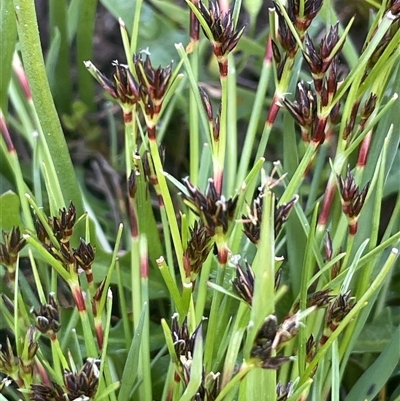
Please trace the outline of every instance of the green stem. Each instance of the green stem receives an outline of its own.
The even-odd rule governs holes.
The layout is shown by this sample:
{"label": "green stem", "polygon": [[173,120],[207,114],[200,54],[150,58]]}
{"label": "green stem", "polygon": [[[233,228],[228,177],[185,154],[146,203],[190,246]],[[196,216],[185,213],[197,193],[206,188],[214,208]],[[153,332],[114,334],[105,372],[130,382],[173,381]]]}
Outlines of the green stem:
{"label": "green stem", "polygon": [[83,213],[83,204],[82,199],[64,136],[53,101],[46,75],[44,62],[40,44],[34,0],[14,0],[14,4],[17,20],[17,24],[20,43],[24,65],[33,97],[36,110],[43,130],[46,143],[53,157],[55,167],[63,194],[64,200],[63,204],[58,206],[62,208],[72,200],[76,207],[78,216]]}
{"label": "green stem", "polygon": [[[227,132],[227,123],[228,101],[228,80],[227,76],[221,76],[220,78],[222,94],[221,102],[220,125],[219,132],[219,136],[216,141],[216,152],[215,157],[214,176],[214,180],[217,191],[220,194],[222,194],[222,189],[224,173],[224,168],[226,152]],[[228,60],[226,60],[228,67],[229,68]]]}
{"label": "green stem", "polygon": [[229,54],[228,58],[229,62],[228,67],[229,65],[227,80],[227,92],[230,94],[227,97],[227,118],[226,131],[229,136],[229,140],[227,140],[227,148],[226,150],[227,154],[226,167],[225,169],[226,173],[224,178],[225,180],[225,189],[227,196],[233,193],[235,189],[237,173],[238,146],[237,127],[237,89],[236,91],[237,83],[236,67],[235,65],[233,55]]}
{"label": "green stem", "polygon": [[255,364],[248,364],[244,361],[240,369],[240,370],[229,382],[221,391],[215,401],[223,401],[227,395],[235,386],[239,384],[242,380],[251,370],[255,368]]}
{"label": "green stem", "polygon": [[[199,158],[199,112],[195,95],[193,91],[190,91],[189,107],[189,111],[190,147],[190,180],[192,184],[198,186]],[[198,41],[192,41],[193,49],[191,60],[191,67],[193,74],[195,80],[198,81],[199,69],[199,56]]]}
{"label": "green stem", "polygon": [[131,57],[136,53],[137,49],[137,42],[139,35],[140,17],[143,0],[136,0],[136,4],[135,9],[134,18],[131,37],[131,42],[130,47]]}
{"label": "green stem", "polygon": [[[220,339],[217,338],[218,327],[220,323],[220,307],[222,302],[223,294],[218,291],[214,291],[210,310],[208,327],[207,332],[207,346],[205,347],[204,362],[205,367],[206,371],[210,371],[213,367],[214,361],[214,352],[218,347]],[[222,287],[223,285],[226,267],[225,266],[219,265],[217,269],[216,285]]]}
{"label": "green stem", "polygon": [[156,139],[149,139],[150,150],[156,173],[157,177],[165,207],[166,212],[171,231],[171,234],[180,271],[181,277],[183,281],[187,281],[186,276],[184,269],[183,262],[183,249],[180,236],[180,233],[171,197],[165,176],[163,173],[162,163],[161,160]]}
{"label": "green stem", "polygon": [[236,185],[240,186],[245,178],[249,167],[250,160],[254,147],[257,130],[264,102],[269,80],[270,80],[272,61],[271,59],[272,55],[267,54],[264,60],[255,97],[251,115],[245,137],[245,140],[239,163],[238,175]]}
{"label": "green stem", "polygon": [[284,204],[290,201],[297,190],[304,176],[305,171],[306,171],[318,148],[318,145],[313,142],[310,142],[307,147],[306,152],[294,174],[279,201],[279,204]]}
{"label": "green stem", "polygon": [[78,78],[80,99],[85,103],[90,111],[95,111],[95,104],[94,100],[95,98],[94,81],[90,79],[84,61],[91,60],[93,59],[93,42],[96,14],[97,0],[82,0],[80,6],[79,21],[77,31],[77,37],[76,41],[77,47],[77,60]]}

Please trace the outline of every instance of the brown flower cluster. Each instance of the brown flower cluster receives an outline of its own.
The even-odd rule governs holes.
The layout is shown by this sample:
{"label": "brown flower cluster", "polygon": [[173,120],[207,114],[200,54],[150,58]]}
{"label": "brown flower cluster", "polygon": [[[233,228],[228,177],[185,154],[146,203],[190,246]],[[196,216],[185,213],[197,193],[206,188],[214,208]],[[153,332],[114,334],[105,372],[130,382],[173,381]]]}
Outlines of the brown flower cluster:
{"label": "brown flower cluster", "polygon": [[15,279],[15,273],[16,265],[18,258],[18,254],[26,244],[26,241],[22,238],[19,227],[14,227],[8,232],[2,231],[2,234],[4,243],[0,243],[0,264],[4,265],[6,268],[10,278],[13,282]]}
{"label": "brown flower cluster", "polygon": [[289,111],[301,128],[303,140],[307,142],[311,141],[318,145],[322,144],[325,140],[327,127],[329,120],[334,123],[338,120],[340,103],[332,105],[332,102],[337,90],[339,84],[338,67],[338,55],[344,45],[344,41],[341,41],[338,32],[338,23],[330,28],[321,41],[317,48],[307,33],[305,36],[303,56],[310,70],[313,79],[314,89],[309,85],[302,82],[298,83],[298,94],[296,100],[292,101],[284,98],[283,102]]}
{"label": "brown flower cluster", "polygon": [[[260,188],[258,195],[254,199],[252,208],[248,207],[248,215],[242,215],[242,220],[244,228],[244,231],[246,235],[252,243],[257,244],[260,240],[260,235],[263,212],[263,205],[264,189]],[[286,204],[279,205],[278,200],[275,198],[274,225],[274,231],[275,237],[277,237],[288,218],[291,211],[298,199],[298,196],[296,196]]]}
{"label": "brown flower cluster", "polygon": [[75,249],[71,247],[70,240],[73,233],[76,220],[76,209],[72,201],[67,209],[65,208],[59,210],[59,216],[49,217],[47,222],[51,231],[50,233],[40,220],[36,220],[35,225],[38,239],[53,256],[60,261],[68,272],[78,272],[79,267],[84,270],[91,283],[93,279],[91,267],[94,261],[95,255],[95,250],[91,244],[85,242],[81,237],[79,247]]}
{"label": "brown flower cluster", "polygon": [[[293,65],[293,62],[299,48],[298,44],[291,28],[286,20],[284,11],[280,5],[274,2],[274,4],[278,21],[277,34],[277,41],[272,40],[272,47],[273,55],[277,68],[278,81],[281,79],[285,65]],[[300,0],[289,0],[285,10],[292,25],[299,37],[300,41],[303,41],[305,32],[322,7],[322,0],[306,0],[304,3],[304,11],[303,15],[300,15]]]}
{"label": "brown flower cluster", "polygon": [[[172,318],[172,322],[171,333],[177,359],[177,368],[175,380],[178,381],[182,380],[186,386],[189,384],[191,375],[191,366],[196,340],[198,337],[202,341],[202,324],[200,323],[193,333],[190,335],[186,317],[180,327],[178,321],[178,316],[176,313]],[[218,375],[213,374],[212,372],[207,375],[206,374],[203,366],[202,380],[193,399],[197,401],[212,401],[216,398],[217,382]]]}
{"label": "brown flower cluster", "polygon": [[39,344],[35,339],[35,332],[36,330],[33,326],[29,327],[23,340],[23,348],[21,354],[17,356],[14,354],[13,347],[9,338],[7,336],[4,350],[0,344],[0,373],[7,376],[17,383],[18,387],[24,387],[23,383],[31,382],[33,377],[33,370],[36,354],[39,348]]}
{"label": "brown flower cluster", "polygon": [[[236,265],[236,277],[232,279],[231,283],[234,290],[244,302],[245,301],[247,304],[252,305],[254,292],[254,287],[255,275],[251,266],[246,260],[244,263],[244,267],[238,262]],[[279,287],[280,279],[280,270],[278,270],[275,275],[275,290]]]}
{"label": "brown flower cluster", "polygon": [[227,199],[223,196],[218,194],[212,179],[209,179],[207,188],[204,194],[198,188],[191,184],[189,180],[185,178],[184,183],[188,191],[188,194],[182,194],[185,202],[194,213],[200,217],[206,229],[211,236],[215,235],[217,231],[227,233],[231,222],[233,221],[237,203],[237,197]]}
{"label": "brown flower cluster", "polygon": [[33,314],[35,315],[36,319],[36,326],[38,330],[42,333],[46,333],[52,338],[60,330],[61,326],[60,318],[60,314],[58,306],[52,294],[49,294],[48,304],[42,304],[38,311],[33,310]]}
{"label": "brown flower cluster", "polygon": [[367,195],[369,187],[369,183],[366,184],[362,190],[355,184],[355,179],[350,170],[350,166],[348,164],[347,172],[345,178],[344,178],[339,175],[337,175],[339,190],[341,196],[342,202],[342,209],[348,220],[349,226],[350,234],[355,235],[357,231],[358,227],[357,222],[363,206],[365,202]]}
{"label": "brown flower cluster", "polygon": [[29,398],[33,401],[56,401],[92,399],[96,395],[99,379],[99,373],[100,361],[90,358],[89,357],[78,373],[74,373],[68,370],[64,370],[63,378],[64,382],[63,386],[54,382],[49,386],[42,384],[32,384],[31,387],[32,392]]}
{"label": "brown flower cluster", "polygon": [[183,255],[184,262],[184,266],[186,273],[187,277],[191,277],[191,280],[194,281],[200,271],[212,248],[213,244],[209,233],[204,224],[195,221],[193,228],[190,228],[190,237]]}
{"label": "brown flower cluster", "polygon": [[246,27],[236,30],[233,18],[233,9],[231,9],[226,13],[221,10],[218,0],[210,0],[208,8],[206,7],[202,1],[199,1],[198,8],[210,31],[212,36],[208,38],[212,43],[213,51],[219,63],[221,77],[227,75],[227,66],[226,59],[228,55],[236,46]]}
{"label": "brown flower cluster", "polygon": [[143,60],[143,56],[140,52],[139,54],[134,55],[134,67],[135,71],[131,71],[127,65],[120,64],[117,60],[113,62],[116,71],[110,80],[103,74],[89,61],[85,62],[85,66],[94,77],[101,85],[121,106],[126,114],[125,118],[131,118],[131,109],[136,105],[141,105],[146,121],[152,121],[157,118],[161,110],[162,105],[171,82],[172,72],[172,63],[164,68],[160,66],[156,69],[152,64],[148,54]]}

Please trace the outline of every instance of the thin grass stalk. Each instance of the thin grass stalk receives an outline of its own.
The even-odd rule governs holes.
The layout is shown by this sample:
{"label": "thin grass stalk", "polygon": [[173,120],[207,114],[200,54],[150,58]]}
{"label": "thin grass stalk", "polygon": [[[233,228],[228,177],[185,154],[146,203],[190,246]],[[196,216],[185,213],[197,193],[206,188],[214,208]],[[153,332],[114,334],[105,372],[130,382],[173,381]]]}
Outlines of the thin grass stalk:
{"label": "thin grass stalk", "polygon": [[95,99],[94,81],[89,78],[84,62],[86,60],[93,60],[93,42],[95,23],[96,11],[98,0],[86,0],[80,3],[80,9],[76,40],[77,48],[76,47],[77,55],[78,85],[80,98],[87,106],[89,111],[93,111],[95,108],[94,98]]}
{"label": "thin grass stalk", "polygon": [[289,183],[284,192],[279,200],[279,205],[284,204],[290,201],[296,192],[301,183],[302,179],[304,178],[304,174],[308,167],[312,159],[313,159],[318,148],[318,144],[314,143],[315,142],[310,142],[307,147],[304,155],[299,165],[295,172],[291,178]]}
{"label": "thin grass stalk", "polygon": [[241,302],[237,313],[235,317],[235,322],[232,328],[232,336],[230,339],[228,348],[226,354],[223,370],[222,377],[220,383],[220,390],[224,389],[228,384],[232,378],[236,363],[243,336],[248,322],[248,314],[249,310],[248,305],[243,302]]}
{"label": "thin grass stalk", "polygon": [[62,191],[64,200],[63,205],[57,205],[60,209],[73,200],[78,214],[82,214],[83,210],[83,204],[80,192],[65,140],[52,98],[45,72],[45,68],[40,46],[35,8],[33,0],[14,0],[14,5],[18,22],[17,26],[24,64],[34,101],[36,110],[43,129],[45,140],[51,155],[54,155],[54,163]]}
{"label": "thin grass stalk", "polygon": [[206,303],[208,290],[207,282],[209,279],[210,273],[213,263],[213,257],[209,256],[204,263],[201,272],[200,276],[196,282],[197,292],[195,300],[195,321],[197,325],[201,320],[204,315],[204,311]]}
{"label": "thin grass stalk", "polygon": [[145,236],[140,236],[140,241],[139,245],[140,253],[140,267],[142,303],[143,308],[145,308],[145,318],[143,330],[143,334],[141,344],[141,357],[139,360],[139,368],[142,374],[143,382],[139,389],[140,399],[146,401],[152,401],[152,387],[150,361],[150,334],[149,311],[149,298],[148,277],[149,271],[147,249],[147,241]]}
{"label": "thin grass stalk", "polygon": [[8,102],[8,90],[9,82],[11,78],[12,66],[11,62],[15,48],[17,37],[17,29],[14,15],[13,2],[10,0],[2,1],[2,6],[0,9],[0,18],[1,22],[0,27],[0,36],[2,39],[2,50],[0,54],[0,64],[2,67],[0,85],[0,110],[6,111]]}
{"label": "thin grass stalk", "polygon": [[149,135],[149,143],[151,156],[153,161],[163,200],[171,231],[171,234],[182,281],[186,281],[186,277],[183,265],[183,251],[178,224],[171,197],[163,171],[162,164],[155,135]]}
{"label": "thin grass stalk", "polygon": [[0,109],[0,130],[2,134],[2,140],[1,147],[3,148],[3,152],[6,156],[13,171],[16,182],[17,189],[20,200],[24,218],[27,228],[34,231],[34,225],[32,217],[30,211],[29,205],[25,196],[25,193],[29,191],[24,181],[21,168],[18,157],[17,153],[8,130],[2,111]]}
{"label": "thin grass stalk", "polygon": [[245,178],[246,174],[249,169],[250,158],[253,151],[259,120],[263,106],[271,74],[272,66],[272,55],[271,38],[269,38],[267,42],[265,54],[256,93],[254,102],[247,130],[238,168],[238,174],[236,186],[240,186]]}
{"label": "thin grass stalk", "polygon": [[[140,18],[142,5],[143,4],[143,0],[136,0],[135,10],[133,23],[131,36],[130,49],[130,55],[129,59],[132,59],[133,53],[134,55],[137,51],[137,42],[139,35]],[[134,71],[133,68],[132,71]]]}
{"label": "thin grass stalk", "polygon": [[[193,91],[190,91],[189,106],[189,131],[190,139],[189,137],[190,173],[190,180],[194,185],[198,186],[199,156],[199,149],[200,145],[199,136],[199,111],[195,95]],[[190,63],[195,81],[198,81],[199,75],[199,43],[200,27],[198,21],[192,10],[190,13],[190,36],[191,56]],[[198,7],[198,0],[191,0],[195,7]]]}
{"label": "thin grass stalk", "polygon": [[132,337],[132,333],[131,326],[129,322],[128,314],[128,310],[125,291],[123,284],[119,260],[116,260],[116,270],[118,286],[118,298],[120,302],[120,305],[122,321],[123,330],[124,332],[125,344],[129,344]]}
{"label": "thin grass stalk", "polygon": [[82,325],[85,345],[87,354],[89,357],[96,358],[98,355],[98,351],[95,343],[87,310],[85,306],[84,299],[79,284],[69,283],[71,290],[78,308],[80,319]]}
{"label": "thin grass stalk", "polygon": [[213,157],[214,162],[213,164],[214,170],[213,174],[215,187],[218,193],[218,194],[222,194],[224,175],[225,158],[226,154],[227,132],[228,94],[229,89],[228,86],[228,82],[229,66],[228,59],[226,59],[226,74],[220,73],[220,80],[222,96],[221,97],[221,108],[219,129],[218,138],[214,138],[214,144],[213,151],[215,148],[215,153]]}
{"label": "thin grass stalk", "polygon": [[69,52],[70,47],[68,42],[67,21],[67,0],[53,0],[49,2],[49,7],[50,25],[49,29],[52,42],[55,38],[55,32],[59,32],[60,36],[60,43],[56,63],[54,67],[54,80],[51,84],[54,101],[60,114],[71,114],[72,110],[72,82],[70,73],[71,69],[71,60]]}
{"label": "thin grass stalk", "polygon": [[[204,364],[206,371],[212,371],[215,358],[215,352],[217,347],[220,343],[220,338],[217,336],[224,313],[225,312],[222,307],[223,295],[218,291],[214,290],[211,305],[209,316],[209,320],[207,332],[207,345],[204,352]],[[217,274],[215,284],[222,287],[224,281],[226,266],[218,264],[217,269]]]}
{"label": "thin grass stalk", "polygon": [[237,386],[243,383],[243,378],[251,371],[255,368],[255,365],[250,363],[243,362],[238,372],[237,373],[227,384],[221,391],[218,395],[215,401],[220,401],[224,400],[227,395]]}
{"label": "thin grass stalk", "polygon": [[210,132],[208,120],[206,113],[203,106],[198,87],[198,82],[195,77],[192,70],[191,64],[182,43],[174,45],[180,57],[183,62],[189,81],[191,89],[191,93],[193,93],[197,105],[198,111],[200,116],[201,124],[205,133],[209,133]]}
{"label": "thin grass stalk", "polygon": [[160,214],[161,218],[161,222],[164,236],[164,248],[166,253],[167,263],[170,269],[171,277],[175,280],[173,257],[170,228],[168,222],[168,218],[162,194],[156,172],[153,164],[151,160],[149,160],[150,174],[150,180],[156,193],[157,197]]}
{"label": "thin grass stalk", "polygon": [[227,140],[227,145],[226,149],[227,153],[227,158],[225,168],[226,171],[224,187],[227,194],[233,194],[235,189],[237,173],[238,138],[237,127],[237,85],[236,78],[237,80],[235,61],[232,53],[228,55],[229,62],[228,66],[227,89],[229,95],[227,99],[227,135],[229,135],[229,140]]}

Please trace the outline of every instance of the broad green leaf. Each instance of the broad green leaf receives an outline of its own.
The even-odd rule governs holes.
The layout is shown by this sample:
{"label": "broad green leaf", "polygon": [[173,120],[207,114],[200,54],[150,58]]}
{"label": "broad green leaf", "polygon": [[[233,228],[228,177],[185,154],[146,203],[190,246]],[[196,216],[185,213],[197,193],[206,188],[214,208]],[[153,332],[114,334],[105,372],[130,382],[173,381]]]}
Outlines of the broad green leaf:
{"label": "broad green leaf", "polygon": [[357,382],[344,401],[369,401],[373,399],[383,387],[393,372],[400,359],[400,325],[393,335],[390,342],[376,360]]}
{"label": "broad green leaf", "polygon": [[369,352],[382,352],[391,340],[395,329],[393,325],[392,313],[390,308],[385,308],[377,318],[370,323],[366,324],[360,334],[354,346],[353,352],[358,352],[362,353]]}
{"label": "broad green leaf", "polygon": [[0,37],[1,41],[0,62],[0,108],[5,114],[7,109],[7,104],[8,88],[11,77],[13,55],[17,38],[16,24],[13,4],[12,0],[3,0],[0,4]]}
{"label": "broad green leaf", "polygon": [[124,401],[130,399],[130,394],[132,390],[137,374],[137,370],[139,359],[142,334],[145,320],[146,313],[146,309],[147,308],[143,307],[140,317],[138,325],[135,331],[134,337],[131,343],[121,380],[121,386],[118,398],[118,401]]}
{"label": "broad green leaf", "polygon": [[22,226],[22,223],[20,215],[20,201],[18,195],[11,191],[8,191],[0,196],[0,228],[6,231],[10,230],[14,226]]}

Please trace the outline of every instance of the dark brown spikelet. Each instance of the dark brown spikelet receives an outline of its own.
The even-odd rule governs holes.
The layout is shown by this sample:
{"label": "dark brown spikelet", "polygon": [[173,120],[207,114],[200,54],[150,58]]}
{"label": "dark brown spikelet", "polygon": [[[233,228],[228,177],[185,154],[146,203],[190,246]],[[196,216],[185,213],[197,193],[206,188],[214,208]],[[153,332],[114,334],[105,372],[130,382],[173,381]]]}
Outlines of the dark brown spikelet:
{"label": "dark brown spikelet", "polygon": [[272,356],[273,347],[278,333],[278,329],[277,320],[275,315],[269,315],[266,319],[258,333],[254,342],[253,347],[251,351],[251,356],[259,360],[259,367],[266,369],[271,369],[275,370],[279,368],[282,364],[291,360],[291,357],[283,356]]}
{"label": "dark brown spikelet", "polygon": [[73,255],[78,265],[85,271],[86,271],[90,270],[95,258],[95,249],[90,243],[86,243],[84,239],[82,239],[81,237],[79,246],[77,249],[73,249]]}
{"label": "dark brown spikelet", "polygon": [[[278,36],[279,42],[285,53],[288,58],[293,59],[296,54],[298,49],[298,45],[294,36],[288,25],[281,8],[276,2],[273,2],[275,7],[276,13],[278,17]],[[291,19],[293,23],[293,14]],[[291,13],[289,13],[289,17],[291,17]]]}
{"label": "dark brown spikelet", "polygon": [[245,260],[245,267],[242,267],[238,262],[236,265],[236,277],[232,281],[232,286],[235,291],[244,301],[250,305],[252,305],[253,296],[254,290],[254,281],[255,277],[252,268],[249,263]]}
{"label": "dark brown spikelet", "polygon": [[[252,209],[248,207],[248,215],[242,215],[242,220],[244,228],[244,231],[249,240],[255,244],[259,243],[263,209],[263,188],[261,188],[258,195],[254,200]],[[274,233],[276,238],[280,232],[284,224],[287,220],[292,209],[298,199],[298,196],[296,196],[287,203],[282,205],[278,205],[278,200],[275,198],[274,225]]]}
{"label": "dark brown spikelet", "polygon": [[190,238],[183,256],[184,260],[184,265],[187,277],[191,277],[193,281],[200,272],[202,267],[210,252],[212,248],[211,236],[205,226],[197,221],[195,221],[193,228],[190,228]]}
{"label": "dark brown spikelet", "polygon": [[304,35],[302,35],[310,25],[312,21],[316,16],[320,10],[322,6],[323,0],[308,0],[304,1],[304,11],[302,17],[300,14],[300,0],[289,0],[287,8],[289,16],[292,21],[295,25],[301,37]]}
{"label": "dark brown spikelet", "polygon": [[287,98],[283,99],[284,104],[292,116],[301,128],[302,139],[306,142],[310,142],[312,139],[314,127],[318,119],[317,114],[317,106],[316,97],[312,90],[310,85],[302,82],[299,82],[297,86],[297,98],[293,101],[289,101]]}
{"label": "dark brown spikelet", "polygon": [[127,65],[120,64],[116,59],[113,63],[115,70],[115,72],[110,80],[103,74],[89,61],[85,62],[85,66],[106,91],[115,99],[119,101],[123,105],[127,105],[131,106],[137,104],[140,99],[140,93],[139,86]]}
{"label": "dark brown spikelet", "polygon": [[26,242],[21,235],[19,227],[14,227],[8,232],[2,231],[2,235],[4,243],[0,243],[0,263],[6,267],[12,281],[14,281],[15,277],[15,271],[16,265],[18,258],[18,254],[22,249],[25,246]]}
{"label": "dark brown spikelet", "polygon": [[346,293],[338,295],[331,304],[327,311],[326,320],[326,326],[330,328],[333,332],[340,323],[352,309],[355,304],[351,297],[351,291],[347,291]]}
{"label": "dark brown spikelet", "polygon": [[76,209],[73,203],[71,201],[67,209],[63,208],[59,210],[59,217],[49,218],[49,224],[53,231],[55,237],[60,243],[64,243],[68,244],[69,240],[73,233],[74,226],[76,221]]}
{"label": "dark brown spikelet", "polygon": [[306,35],[305,46],[305,50],[303,54],[312,74],[318,76],[325,73],[329,68],[332,62],[337,55],[341,50],[343,46],[344,41],[339,48],[335,49],[335,47],[338,43],[340,39],[338,33],[338,23],[337,25],[332,26],[321,41],[318,49],[316,48],[308,34]]}
{"label": "dark brown spikelet", "polygon": [[[330,295],[331,291],[331,289],[328,289],[324,290],[318,291],[308,296],[307,299],[306,307],[308,308],[313,306],[319,308],[325,307],[331,302],[334,297],[333,295]],[[300,307],[300,302],[298,301],[293,305],[292,309],[291,314],[293,314],[299,311]]]}
{"label": "dark brown spikelet", "polygon": [[38,311],[33,310],[33,314],[35,315],[36,319],[36,326],[39,331],[43,333],[47,333],[51,336],[58,332],[61,328],[60,315],[59,308],[52,294],[50,294],[48,300],[48,304],[41,304],[41,305]]}
{"label": "dark brown spikelet", "polygon": [[350,166],[348,165],[346,176],[347,177],[343,178],[339,175],[337,175],[339,189],[342,201],[342,209],[344,213],[348,219],[350,232],[353,236],[357,231],[357,221],[365,202],[369,187],[369,183],[366,184],[362,190],[355,184],[355,179],[350,170]]}
{"label": "dark brown spikelet", "polygon": [[141,53],[134,56],[135,69],[140,86],[141,97],[144,107],[145,114],[151,118],[160,113],[163,101],[169,87],[172,74],[172,63],[165,67],[154,68],[148,54],[144,61]]}
{"label": "dark brown spikelet", "polygon": [[322,336],[320,340],[320,344],[323,345],[327,341],[330,336],[337,328],[342,321],[353,308],[355,305],[355,300],[351,296],[351,292],[350,290],[343,294],[339,294],[332,302],[327,311],[325,319],[325,328]]}
{"label": "dark brown spikelet", "polygon": [[213,42],[213,49],[214,53],[217,58],[226,57],[236,46],[244,30],[244,26],[240,30],[235,30],[233,15],[233,9],[231,9],[225,14],[221,9],[217,0],[210,0],[208,9],[202,1],[199,1],[199,10],[206,22],[212,34],[212,38],[208,38]]}
{"label": "dark brown spikelet", "polygon": [[40,384],[32,384],[31,389],[30,400],[35,401],[64,401],[69,400],[63,390],[61,386],[56,383],[52,382],[52,387],[46,385]]}
{"label": "dark brown spikelet", "polygon": [[91,400],[96,394],[98,385],[99,377],[99,373],[100,361],[96,359],[88,358],[87,360],[78,373],[73,373],[67,370],[64,371],[64,382],[68,395],[69,399],[74,400],[80,397],[87,397]]}
{"label": "dark brown spikelet", "polygon": [[201,328],[201,322],[197,327],[194,332],[190,335],[186,316],[181,326],[179,326],[178,315],[174,314],[172,317],[171,333],[174,346],[175,350],[178,360],[182,361],[181,357],[184,356],[186,360],[191,360],[193,356],[195,342],[197,334]]}
{"label": "dark brown spikelet", "polygon": [[276,389],[277,397],[277,401],[286,401],[291,395],[293,391],[294,387],[293,382],[290,381],[287,385],[284,385],[279,382],[278,383]]}
{"label": "dark brown spikelet", "polygon": [[237,196],[227,199],[223,196],[218,194],[213,180],[209,179],[207,188],[204,194],[196,187],[190,183],[189,179],[184,179],[184,184],[188,190],[188,194],[182,194],[185,202],[195,214],[199,216],[204,224],[211,237],[215,234],[217,229],[221,229],[224,234],[228,231],[229,225],[233,220],[237,202]]}

